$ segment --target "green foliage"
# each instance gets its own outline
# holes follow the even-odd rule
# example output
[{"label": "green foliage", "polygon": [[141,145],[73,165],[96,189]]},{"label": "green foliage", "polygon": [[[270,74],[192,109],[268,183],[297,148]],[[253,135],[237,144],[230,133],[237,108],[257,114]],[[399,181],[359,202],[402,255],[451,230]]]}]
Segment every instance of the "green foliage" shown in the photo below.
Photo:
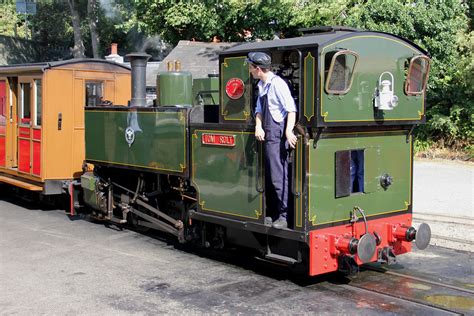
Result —
[{"label": "green foliage", "polygon": [[[102,7],[98,11],[98,31],[104,56],[111,42],[116,42],[128,51],[139,49],[143,31],[150,35],[160,35],[163,40],[175,44],[180,40],[210,41],[214,38],[231,42],[272,39],[275,35],[286,37],[297,35],[297,28],[321,25],[344,25],[369,30],[388,32],[408,39],[427,50],[432,58],[431,70],[427,96],[427,123],[416,130],[419,147],[435,143],[455,147],[472,148],[474,113],[474,37],[472,21],[474,1],[470,0],[255,0],[210,0],[202,1],[182,0],[178,1],[162,0],[101,0]],[[43,0],[38,2],[38,14],[32,20],[32,26],[35,31],[35,38],[46,45],[57,45],[72,46],[72,29],[69,10],[65,1]],[[27,31],[21,18],[15,12],[15,0],[4,0],[0,10],[0,34],[13,35],[16,24],[19,36],[26,36]],[[81,30],[90,56],[90,35],[86,19],[82,18]],[[76,0],[81,17],[85,17],[87,0]]]},{"label": "green foliage", "polygon": [[22,38],[30,38],[30,32],[25,21],[25,16],[16,13],[16,0],[3,0],[0,6],[0,35],[10,36],[14,36]]},{"label": "green foliage", "polygon": [[276,34],[283,36],[294,35],[297,28],[321,25],[345,25],[364,29],[391,33],[408,39],[426,49],[432,57],[432,63],[427,96],[427,124],[420,127],[416,131],[419,141],[425,144],[436,142],[449,146],[464,147],[472,142],[474,71],[474,42],[472,30],[472,1],[454,0],[368,0],[364,1],[350,0],[268,0],[260,1],[238,0],[183,1],[174,2],[166,0],[135,0],[139,26],[150,34],[161,34],[164,39],[174,44],[183,39],[209,41],[215,36],[224,41],[240,41],[271,38]]},{"label": "green foliage", "polygon": [[[31,17],[31,24],[34,30],[33,40],[38,41],[42,47],[58,47],[66,48],[74,46],[73,31],[70,9],[66,1],[47,0],[37,1],[37,14]],[[118,42],[120,47],[130,50],[134,50],[126,45],[129,41],[127,35],[136,23],[134,12],[134,8],[130,2],[126,0],[107,1],[102,1],[105,5],[94,9],[97,16],[98,33],[100,41],[100,54],[104,56],[110,53],[108,50],[111,42]],[[91,36],[87,18],[87,0],[77,0],[76,3],[81,20],[81,32],[86,49],[86,55],[92,58]],[[51,58],[55,58],[54,54]]]},{"label": "green foliage", "polygon": [[42,1],[37,3],[37,14],[31,17],[31,22],[35,31],[34,36],[34,40],[39,42],[42,47],[68,47],[73,45],[73,33],[69,8],[67,2],[47,1]]},{"label": "green foliage", "polygon": [[305,27],[311,27],[321,25],[339,25],[345,16],[347,10],[351,2],[350,0],[322,0],[318,1],[310,0],[305,0],[301,1],[287,1],[293,4],[291,7],[292,13],[291,11],[292,18],[290,24],[300,28]]},{"label": "green foliage", "polygon": [[429,150],[434,144],[432,141],[420,139],[415,139],[414,144],[414,149],[415,153],[423,152]]},{"label": "green foliage", "polygon": [[165,0],[134,0],[137,7],[137,14],[140,18],[140,27],[152,34],[160,34],[164,40],[175,44],[180,40],[187,40],[210,41],[215,37],[223,41],[240,41],[260,39],[271,39],[277,34],[282,34],[294,33],[295,25],[291,23],[294,11],[294,1],[273,1],[269,0],[255,1],[236,0],[218,1],[181,1],[177,3]]},{"label": "green foliage", "polygon": [[465,147],[472,142],[473,114],[474,58],[473,35],[469,31],[468,5],[460,0],[409,1],[405,0],[368,0],[361,4],[356,4],[348,10],[348,17],[342,22],[348,25],[364,29],[387,32],[401,36],[410,40],[427,50],[432,58],[432,62],[427,97],[427,124],[418,128],[416,134],[421,142],[428,143],[435,141],[444,146],[457,147]]}]

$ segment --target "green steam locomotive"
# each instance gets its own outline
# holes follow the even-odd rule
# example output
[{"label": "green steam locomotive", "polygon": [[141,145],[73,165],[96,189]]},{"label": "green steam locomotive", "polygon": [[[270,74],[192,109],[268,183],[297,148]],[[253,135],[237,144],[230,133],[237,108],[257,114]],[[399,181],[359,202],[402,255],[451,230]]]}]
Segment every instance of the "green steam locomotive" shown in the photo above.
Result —
[{"label": "green steam locomotive", "polygon": [[[270,261],[305,267],[310,276],[336,271],[353,272],[364,262],[394,262],[397,255],[411,251],[412,241],[422,250],[429,244],[431,233],[429,226],[423,223],[416,229],[412,226],[413,146],[412,133],[414,126],[425,121],[425,94],[430,64],[427,52],[408,40],[390,34],[333,27],[313,30],[301,37],[240,44],[221,53],[219,59],[219,76],[192,80],[190,73],[176,69],[158,75],[156,105],[151,107],[145,103],[145,72],[148,54],[129,54],[132,67],[132,97],[129,106],[88,107],[85,112],[86,162],[94,165],[94,170],[82,174],[81,181],[85,202],[93,211],[93,216],[114,222],[159,230],[174,235],[181,242],[219,248],[229,244],[252,248],[260,256]],[[291,184],[289,226],[285,229],[273,229],[265,195],[265,173],[262,144],[255,139],[255,84],[246,61],[248,52],[266,52],[273,59],[272,70],[287,82],[298,109],[295,131],[298,135],[297,147],[291,152],[290,179]]]}]

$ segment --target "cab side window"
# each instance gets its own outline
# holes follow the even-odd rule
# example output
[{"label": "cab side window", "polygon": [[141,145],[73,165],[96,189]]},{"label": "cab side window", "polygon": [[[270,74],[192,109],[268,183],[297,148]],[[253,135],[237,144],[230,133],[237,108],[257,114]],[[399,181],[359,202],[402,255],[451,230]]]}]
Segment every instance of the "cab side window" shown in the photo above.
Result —
[{"label": "cab side window", "polygon": [[327,53],[325,57],[325,75],[326,79],[325,84],[325,91],[329,94],[346,94],[350,89],[352,84],[354,71],[358,60],[358,54],[349,50],[342,50],[340,51]]},{"label": "cab side window", "polygon": [[408,95],[420,95],[425,91],[429,72],[430,66],[430,59],[425,56],[415,56],[410,60],[405,87],[405,93]]}]

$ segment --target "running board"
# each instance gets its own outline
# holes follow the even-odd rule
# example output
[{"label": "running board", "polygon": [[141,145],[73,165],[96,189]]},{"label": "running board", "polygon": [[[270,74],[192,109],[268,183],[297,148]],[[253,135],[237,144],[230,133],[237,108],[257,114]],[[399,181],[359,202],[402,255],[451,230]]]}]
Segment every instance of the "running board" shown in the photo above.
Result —
[{"label": "running board", "polygon": [[26,190],[39,192],[43,191],[43,188],[40,186],[35,185],[30,183],[15,179],[4,176],[0,176],[0,182],[6,183],[20,188],[26,189]]},{"label": "running board", "polygon": [[287,265],[292,265],[298,262],[296,259],[289,257],[281,255],[270,253],[264,256],[266,260],[276,261],[282,263],[289,264]]}]

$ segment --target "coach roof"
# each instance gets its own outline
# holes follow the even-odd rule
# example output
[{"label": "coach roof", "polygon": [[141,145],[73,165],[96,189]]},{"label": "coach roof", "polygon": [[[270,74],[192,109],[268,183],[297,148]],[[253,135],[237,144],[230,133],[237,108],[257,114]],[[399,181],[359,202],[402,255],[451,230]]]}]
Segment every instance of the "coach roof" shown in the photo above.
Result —
[{"label": "coach roof", "polygon": [[11,65],[4,65],[0,66],[0,74],[11,73],[16,73],[34,71],[44,71],[51,68],[60,67],[80,63],[99,63],[111,65],[120,67],[127,70],[131,68],[125,65],[101,59],[80,58],[82,59],[72,59],[61,61],[44,62],[36,63],[15,64]]}]

